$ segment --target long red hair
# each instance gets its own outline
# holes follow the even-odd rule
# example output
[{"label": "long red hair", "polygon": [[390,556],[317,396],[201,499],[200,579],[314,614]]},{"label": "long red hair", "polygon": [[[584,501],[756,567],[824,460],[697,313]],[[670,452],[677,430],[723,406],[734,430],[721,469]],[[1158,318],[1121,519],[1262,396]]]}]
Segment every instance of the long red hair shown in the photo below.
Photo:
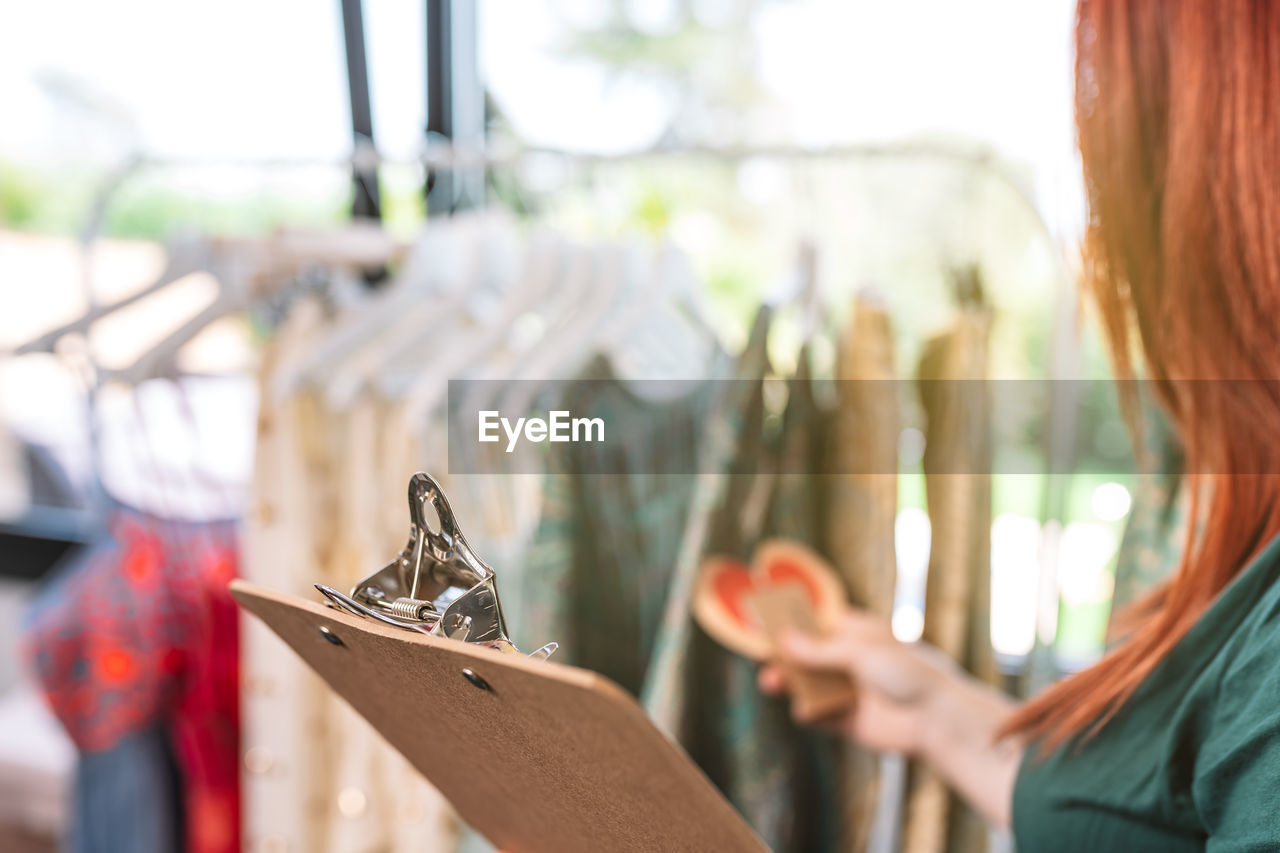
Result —
[{"label": "long red hair", "polygon": [[1280,3],[1263,0],[1080,0],[1076,20],[1076,120],[1090,214],[1084,248],[1086,282],[1102,320],[1119,378],[1133,378],[1140,370],[1171,417],[1185,450],[1191,501],[1187,542],[1179,568],[1165,585],[1134,607],[1142,617],[1125,642],[1092,667],[1046,690],[1010,717],[1004,732],[1036,738],[1047,751],[1078,734],[1091,734],[1107,722],[1258,550],[1280,531],[1280,321]]}]

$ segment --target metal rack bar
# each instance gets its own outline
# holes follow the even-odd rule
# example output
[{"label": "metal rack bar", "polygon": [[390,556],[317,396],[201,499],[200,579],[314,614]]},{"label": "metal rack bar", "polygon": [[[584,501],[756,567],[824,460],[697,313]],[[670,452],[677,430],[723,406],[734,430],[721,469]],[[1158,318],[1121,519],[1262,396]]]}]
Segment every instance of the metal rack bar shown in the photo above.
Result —
[{"label": "metal rack bar", "polygon": [[377,168],[378,160],[375,153],[372,113],[361,0],[340,0],[341,6],[354,146],[355,152],[351,162],[354,187],[352,213],[355,218],[381,220],[381,210]]},{"label": "metal rack bar", "polygon": [[[462,146],[484,150],[484,89],[479,80],[476,5],[472,0],[426,0],[426,76],[427,110],[426,139],[428,148]],[[483,204],[485,163],[460,164],[427,162],[426,203],[428,216],[446,215]]]}]

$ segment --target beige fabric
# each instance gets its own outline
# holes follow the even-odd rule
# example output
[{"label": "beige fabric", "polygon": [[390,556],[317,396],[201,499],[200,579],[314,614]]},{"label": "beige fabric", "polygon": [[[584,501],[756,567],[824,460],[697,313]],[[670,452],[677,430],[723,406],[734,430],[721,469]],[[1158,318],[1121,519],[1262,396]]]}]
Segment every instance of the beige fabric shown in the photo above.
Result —
[{"label": "beige fabric", "polygon": [[[308,670],[288,648],[259,624],[250,620],[244,628],[244,738],[245,848],[249,851],[308,851],[342,853],[369,851],[446,851],[454,849],[459,827],[441,796],[358,715]],[[363,397],[344,412],[331,412],[316,391],[302,390],[280,401],[272,394],[276,372],[288,369],[327,328],[317,310],[296,310],[267,346],[261,373],[262,395],[253,506],[245,531],[245,577],[297,595],[315,597],[313,583],[324,582],[345,590],[401,549],[406,536],[404,487],[407,482],[402,454],[385,460],[379,405]],[[401,496],[394,512],[384,512],[383,494]]]},{"label": "beige fabric", "polygon": [[[900,429],[892,327],[888,313],[876,299],[861,297],[854,301],[849,326],[841,341],[837,366],[838,406],[833,419],[831,441],[833,475],[830,479],[830,503],[825,522],[828,553],[848,588],[851,602],[887,620],[892,616],[896,583],[895,522],[898,509],[898,476],[896,472]],[[877,802],[885,796],[901,800],[900,792],[882,791],[879,776],[880,757],[851,743],[846,748],[844,795],[848,816],[844,823],[847,834],[842,846],[848,853],[860,853],[869,847]]]},{"label": "beige fabric", "polygon": [[[323,850],[319,829],[324,804],[311,797],[305,760],[312,744],[324,743],[321,683],[292,660],[289,650],[260,625],[246,620],[242,629],[242,714],[244,845],[247,851]],[[269,380],[313,340],[322,325],[318,311],[312,305],[290,317],[264,352],[261,372],[257,451],[251,504],[244,530],[243,575],[294,590],[302,583],[300,572],[311,562],[310,554],[301,555],[298,543],[310,543],[309,514],[295,509],[305,502],[306,476],[298,446],[291,439],[296,433],[294,407],[272,401]]]},{"label": "beige fabric", "polygon": [[[991,437],[990,407],[983,396],[972,392],[978,385],[968,383],[927,385],[924,402],[929,418],[925,467],[932,540],[927,580],[923,640],[942,650],[979,678],[992,684],[997,676],[990,639],[990,578],[991,480],[990,471]],[[902,849],[906,853],[975,853],[986,849],[987,829],[980,819],[954,796],[940,777],[922,767],[915,766],[909,791]],[[990,314],[981,308],[965,308],[950,331],[929,342],[920,366],[921,380],[981,380],[986,378]]]}]

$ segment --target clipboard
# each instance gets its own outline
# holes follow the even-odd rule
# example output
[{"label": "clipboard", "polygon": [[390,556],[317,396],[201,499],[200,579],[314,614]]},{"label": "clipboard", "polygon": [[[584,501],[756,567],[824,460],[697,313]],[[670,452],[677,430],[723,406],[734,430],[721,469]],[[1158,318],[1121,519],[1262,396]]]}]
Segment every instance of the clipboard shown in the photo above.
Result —
[{"label": "clipboard", "polygon": [[632,696],[606,678],[589,671],[390,626],[236,580],[230,588],[238,602],[264,622],[443,794],[462,818],[501,850],[523,853],[649,853],[653,851],[729,853],[766,851],[764,844],[683,751],[658,731]]}]

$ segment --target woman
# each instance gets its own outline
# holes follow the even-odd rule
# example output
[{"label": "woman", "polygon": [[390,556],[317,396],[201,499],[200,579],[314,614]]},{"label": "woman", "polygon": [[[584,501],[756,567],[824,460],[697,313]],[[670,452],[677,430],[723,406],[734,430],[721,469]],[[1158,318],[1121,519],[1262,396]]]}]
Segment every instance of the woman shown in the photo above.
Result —
[{"label": "woman", "polygon": [[[1173,579],[1128,614],[1135,630],[1103,660],[1019,707],[969,680],[929,649],[897,643],[886,625],[861,614],[848,614],[839,633],[818,643],[792,637],[786,652],[798,665],[846,669],[860,685],[860,698],[838,725],[871,748],[902,751],[929,763],[996,826],[1010,826],[1021,851],[1280,851],[1280,408],[1280,199],[1280,3],[1269,0],[1080,0],[1077,19],[1076,113],[1090,214],[1086,243],[1086,274],[1122,378],[1133,375],[1135,353],[1175,426],[1186,454],[1192,534]],[[766,691],[784,689],[779,670],[767,667],[759,676]]]}]

